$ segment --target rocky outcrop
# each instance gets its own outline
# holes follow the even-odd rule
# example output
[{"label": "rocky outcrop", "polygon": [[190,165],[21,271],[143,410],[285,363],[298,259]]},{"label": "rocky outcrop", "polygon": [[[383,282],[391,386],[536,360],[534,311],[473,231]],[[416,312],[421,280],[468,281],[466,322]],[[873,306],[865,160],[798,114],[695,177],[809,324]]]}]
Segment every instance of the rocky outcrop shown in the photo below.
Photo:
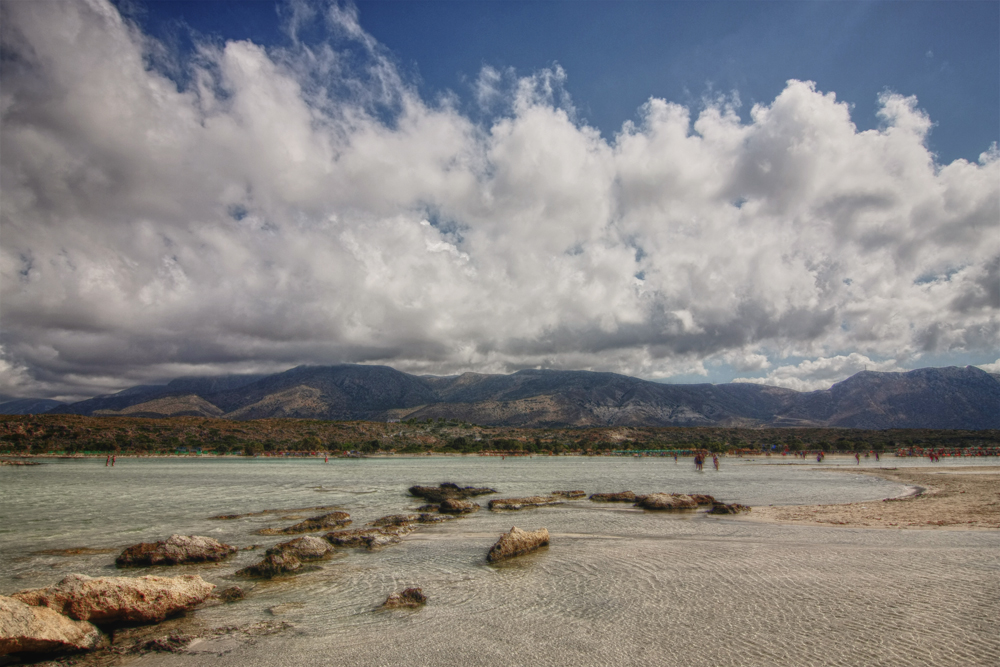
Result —
[{"label": "rocky outcrop", "polygon": [[302,568],[302,562],[294,553],[281,551],[269,551],[262,560],[257,563],[239,570],[234,574],[241,576],[264,578],[271,578],[285,574],[293,573]]},{"label": "rocky outcrop", "polygon": [[714,502],[708,512],[712,514],[736,514],[744,512],[750,512],[751,508],[748,506],[736,503],[728,504],[718,502]]},{"label": "rocky outcrop", "polygon": [[240,576],[271,578],[285,574],[291,574],[301,569],[303,561],[318,560],[326,557],[332,550],[331,544],[325,540],[315,536],[308,535],[275,545],[267,550],[263,559],[255,564],[238,570],[236,574]]},{"label": "rocky outcrop", "polygon": [[519,510],[532,507],[536,507],[548,505],[560,504],[564,501],[550,497],[535,496],[531,497],[517,498],[496,499],[489,501],[489,510]]},{"label": "rocky outcrop", "polygon": [[390,594],[382,606],[386,608],[401,608],[405,607],[414,608],[424,605],[427,599],[420,588],[408,588],[400,592],[394,592]]},{"label": "rocky outcrop", "polygon": [[414,496],[422,498],[434,503],[439,503],[448,498],[455,499],[462,499],[475,496],[496,493],[495,489],[484,487],[460,487],[453,483],[441,483],[438,487],[422,486],[414,486],[409,489],[409,493]]},{"label": "rocky outcrop", "polygon": [[89,650],[100,645],[104,637],[98,628],[89,622],[73,620],[53,610],[43,606],[32,606],[11,597],[0,596],[0,656],[17,653],[28,654],[42,654]]},{"label": "rocky outcrop", "polygon": [[515,526],[507,533],[503,534],[490,550],[487,556],[487,562],[494,563],[525,554],[549,543],[549,532],[544,528],[533,531],[526,531],[519,529]]},{"label": "rocky outcrop", "polygon": [[174,534],[166,540],[153,543],[140,543],[127,548],[116,558],[116,565],[120,568],[126,567],[160,565],[172,565],[202,562],[217,562],[237,552],[237,547],[221,543],[213,538],[200,536],[184,536]]},{"label": "rocky outcrop", "polygon": [[322,530],[334,528],[341,528],[348,525],[352,522],[348,513],[342,511],[338,511],[310,518],[292,526],[280,529],[270,528],[260,529],[257,534],[266,535],[285,535],[315,532]]},{"label": "rocky outcrop", "polygon": [[97,625],[128,623],[155,623],[199,604],[207,599],[215,587],[196,575],[183,575],[175,577],[147,576],[139,577],[91,577],[80,574],[71,574],[54,586],[15,593],[12,597],[31,606],[44,606],[73,619],[89,621]]},{"label": "rocky outcrop", "polygon": [[698,508],[698,504],[690,495],[659,493],[655,493],[639,497],[634,505],[643,509],[652,510],[673,510],[694,509]]},{"label": "rocky outcrop", "polygon": [[375,527],[392,527],[406,525],[420,521],[421,514],[400,514],[385,516],[370,522],[368,525]]},{"label": "rocky outcrop", "polygon": [[582,490],[570,490],[568,491],[555,491],[551,492],[552,496],[568,499],[577,499],[586,497],[586,492]]},{"label": "rocky outcrop", "polygon": [[705,494],[687,494],[699,505],[711,505],[716,502],[713,496]]},{"label": "rocky outcrop", "polygon": [[624,492],[610,493],[595,493],[590,496],[590,500],[601,502],[635,502],[637,496],[631,491],[622,491]]},{"label": "rocky outcrop", "polygon": [[307,535],[285,542],[276,545],[267,550],[267,554],[282,552],[283,553],[290,553],[300,560],[317,560],[326,557],[332,549],[329,543],[325,540],[319,537]]},{"label": "rocky outcrop", "polygon": [[371,550],[381,547],[399,543],[402,536],[413,530],[412,526],[408,524],[403,526],[344,530],[327,533],[324,537],[333,547],[356,548],[365,548]]},{"label": "rocky outcrop", "polygon": [[476,503],[466,500],[446,498],[440,504],[438,508],[439,512],[447,514],[460,514],[471,513],[479,510],[481,506]]}]

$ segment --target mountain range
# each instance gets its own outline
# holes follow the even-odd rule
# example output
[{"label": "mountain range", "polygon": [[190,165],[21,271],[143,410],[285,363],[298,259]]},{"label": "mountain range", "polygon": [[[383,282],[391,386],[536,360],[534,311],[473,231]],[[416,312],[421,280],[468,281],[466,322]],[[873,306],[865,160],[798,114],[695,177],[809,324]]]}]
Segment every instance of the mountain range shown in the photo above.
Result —
[{"label": "mountain range", "polygon": [[302,366],[274,375],[238,375],[178,379],[163,385],[145,385],[67,405],[41,399],[21,399],[0,404],[0,414],[67,414],[145,417],[200,416],[242,420],[272,418],[381,421],[448,418],[484,425],[533,427],[600,426],[708,426],[753,427],[795,426],[877,429],[899,428],[1000,429],[1000,377],[975,367],[926,368],[900,373],[863,371],[825,390],[806,392],[751,383],[707,384],[663,384],[612,373],[581,371],[525,370],[506,375],[468,373],[446,377],[410,375],[385,366],[363,365]]}]

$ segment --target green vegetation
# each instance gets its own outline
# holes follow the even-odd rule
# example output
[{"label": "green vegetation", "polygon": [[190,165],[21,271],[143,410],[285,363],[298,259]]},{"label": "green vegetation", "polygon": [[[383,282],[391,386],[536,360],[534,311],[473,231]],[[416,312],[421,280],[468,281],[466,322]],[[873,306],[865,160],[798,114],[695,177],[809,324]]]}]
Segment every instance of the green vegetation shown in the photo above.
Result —
[{"label": "green vegetation", "polygon": [[618,451],[681,450],[704,449],[714,452],[823,450],[828,452],[889,451],[901,448],[992,447],[1000,446],[1000,431],[914,430],[866,430],[806,428],[756,429],[724,428],[657,428],[619,427],[541,429],[479,426],[454,420],[430,420],[399,423],[273,419],[242,421],[189,417],[155,419],[124,417],[88,417],[73,415],[0,416],[0,453],[205,453],[245,455],[280,452],[360,452],[364,454],[393,453],[415,454],[428,452],[474,454],[485,451],[518,454],[604,453]]}]

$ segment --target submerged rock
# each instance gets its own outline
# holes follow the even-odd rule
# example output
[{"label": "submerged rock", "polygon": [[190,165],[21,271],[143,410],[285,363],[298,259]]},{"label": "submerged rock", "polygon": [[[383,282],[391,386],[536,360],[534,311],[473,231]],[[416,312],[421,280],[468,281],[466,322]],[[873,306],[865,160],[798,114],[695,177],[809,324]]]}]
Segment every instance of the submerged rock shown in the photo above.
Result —
[{"label": "submerged rock", "polygon": [[440,504],[438,512],[449,514],[461,514],[470,513],[480,510],[480,505],[471,501],[458,499],[446,498]]},{"label": "submerged rock", "polygon": [[385,516],[370,522],[368,525],[378,527],[389,527],[405,525],[420,521],[420,514],[400,514],[398,515],[391,515]]},{"label": "submerged rock", "polygon": [[227,603],[235,602],[245,599],[246,595],[245,591],[238,585],[233,585],[222,590],[215,594],[215,597],[222,602]]},{"label": "submerged rock", "polygon": [[153,543],[140,543],[126,548],[116,559],[116,564],[119,568],[139,566],[162,565],[172,565],[203,562],[218,562],[236,553],[237,548],[209,537],[199,536],[184,536],[174,534],[166,540]]},{"label": "submerged rock", "polygon": [[275,535],[294,534],[310,532],[315,532],[326,529],[335,528],[340,528],[348,525],[352,522],[348,513],[342,511],[338,511],[310,518],[292,526],[280,529],[272,528],[259,529],[258,534],[265,535]]},{"label": "submerged rock", "polygon": [[439,503],[448,498],[457,499],[462,499],[475,496],[496,493],[496,490],[485,487],[460,487],[453,483],[446,482],[441,484],[437,487],[423,486],[416,485],[409,489],[409,493],[414,496],[423,498],[434,503]]},{"label": "submerged rock", "polygon": [[301,560],[291,551],[269,551],[260,562],[238,570],[235,574],[239,576],[270,578],[295,572],[302,567]]},{"label": "submerged rock", "polygon": [[622,491],[624,492],[610,493],[597,493],[593,494],[589,497],[591,501],[606,502],[636,502],[636,495],[631,491]]},{"label": "submerged rock", "polygon": [[370,550],[398,543],[402,540],[399,535],[400,530],[390,530],[383,528],[368,528],[336,531],[327,534],[323,537],[334,547],[357,548],[366,548]]},{"label": "submerged rock", "polygon": [[582,498],[586,497],[586,492],[582,490],[571,490],[567,491],[553,491],[551,495],[558,497],[569,499],[575,499]]},{"label": "submerged rock", "polygon": [[438,523],[452,520],[456,517],[450,516],[447,514],[443,515],[439,514],[421,513],[419,516],[419,523]]},{"label": "submerged rock", "polygon": [[29,605],[47,607],[72,619],[90,621],[98,625],[125,623],[156,623],[201,603],[207,599],[215,587],[197,575],[183,575],[175,577],[148,576],[138,577],[91,577],[80,574],[71,574],[54,586],[15,593],[12,597]]},{"label": "submerged rock", "polygon": [[491,548],[487,556],[488,562],[494,563],[528,553],[549,543],[549,532],[544,528],[533,531],[526,531],[519,529],[515,526],[507,533],[503,534],[499,540]]},{"label": "submerged rock", "polygon": [[325,558],[332,550],[331,545],[325,540],[319,537],[307,535],[285,542],[277,544],[266,551],[266,555],[277,553],[285,553],[293,555],[300,560],[315,560]]},{"label": "submerged rock", "polygon": [[30,654],[42,654],[89,650],[98,647],[105,638],[97,627],[86,621],[73,620],[47,607],[29,605],[15,598],[0,596],[0,656],[17,653]]},{"label": "submerged rock", "polygon": [[656,493],[639,497],[634,506],[649,510],[671,510],[696,509],[699,505],[691,496],[678,494]]},{"label": "submerged rock", "polygon": [[496,499],[489,501],[489,510],[520,510],[526,508],[543,506],[548,505],[560,504],[564,501],[550,497],[535,496],[531,497],[517,498]]},{"label": "submerged rock", "polygon": [[400,592],[394,592],[390,594],[382,606],[386,608],[395,608],[408,607],[413,608],[421,606],[425,604],[427,599],[420,588],[408,588]]},{"label": "submerged rock", "polygon": [[737,503],[727,504],[718,502],[714,502],[708,512],[712,514],[737,514],[743,512],[751,512],[751,507]]}]

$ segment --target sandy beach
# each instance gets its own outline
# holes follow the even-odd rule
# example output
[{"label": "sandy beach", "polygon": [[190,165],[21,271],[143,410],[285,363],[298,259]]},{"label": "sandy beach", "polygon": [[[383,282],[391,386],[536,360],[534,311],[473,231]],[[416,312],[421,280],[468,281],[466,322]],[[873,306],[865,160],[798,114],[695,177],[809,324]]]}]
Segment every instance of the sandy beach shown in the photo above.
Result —
[{"label": "sandy beach", "polygon": [[978,466],[976,467],[944,467],[931,469],[889,468],[849,470],[830,470],[831,474],[860,474],[871,475],[913,486],[912,493],[903,497],[846,504],[753,507],[752,513],[744,516],[751,521],[814,525],[881,528],[974,530],[1000,530],[1000,466]]}]

